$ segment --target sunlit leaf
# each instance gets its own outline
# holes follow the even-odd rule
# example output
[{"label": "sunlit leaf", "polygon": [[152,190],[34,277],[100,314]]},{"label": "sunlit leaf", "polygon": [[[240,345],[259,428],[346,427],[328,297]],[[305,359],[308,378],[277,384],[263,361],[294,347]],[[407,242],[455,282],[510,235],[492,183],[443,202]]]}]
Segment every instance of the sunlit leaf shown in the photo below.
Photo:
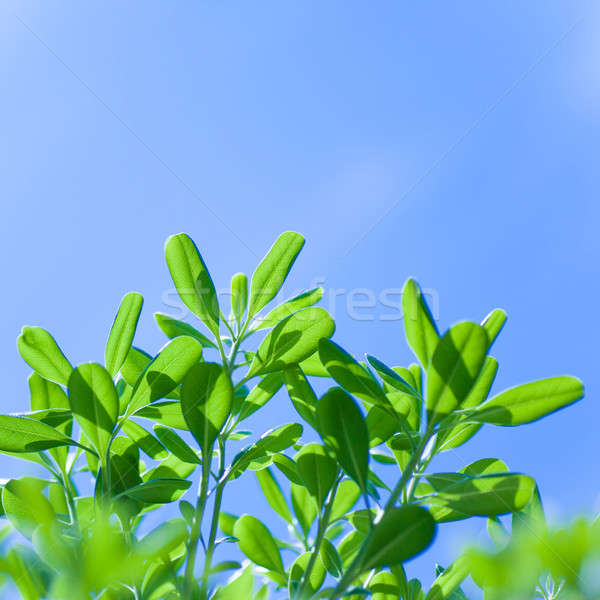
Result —
[{"label": "sunlit leaf", "polygon": [[318,399],[314,391],[300,367],[290,367],[283,372],[285,384],[291,401],[298,414],[310,425],[314,428],[316,427],[316,419],[315,412]]},{"label": "sunlit leaf", "polygon": [[249,392],[241,406],[239,414],[239,420],[245,419],[261,408],[276,394],[283,384],[283,376],[279,371],[266,376]]},{"label": "sunlit leaf", "polygon": [[502,309],[494,309],[484,318],[481,324],[487,332],[490,346],[491,346],[501,331],[507,319],[506,312]]},{"label": "sunlit leaf", "polygon": [[[303,582],[306,569],[311,558],[311,552],[305,552],[296,559],[290,568],[288,590],[291,598],[294,597],[294,592],[298,589],[301,582]],[[326,570],[319,556],[317,556],[312,569],[310,575],[306,584],[305,593],[301,598],[311,598],[321,588],[326,576]]]},{"label": "sunlit leaf", "polygon": [[166,427],[159,425],[155,425],[153,429],[158,439],[162,444],[166,448],[181,460],[193,464],[200,464],[200,460],[194,451],[177,433]]},{"label": "sunlit leaf", "polygon": [[407,341],[423,367],[427,368],[439,339],[439,334],[434,320],[420,288],[416,281],[409,279],[405,284],[402,295],[402,306],[404,323]]},{"label": "sunlit leaf", "polygon": [[66,445],[79,445],[77,442],[43,422],[24,417],[0,415],[0,450],[6,452],[23,453],[35,452]]},{"label": "sunlit leaf", "polygon": [[171,502],[177,500],[191,486],[191,482],[183,479],[169,478],[158,478],[145,481],[123,492],[121,495],[126,495],[145,503],[154,504],[161,504]]},{"label": "sunlit leaf", "polygon": [[424,600],[459,600],[458,596],[453,594],[464,580],[469,574],[469,562],[467,557],[463,556],[458,559],[447,569],[440,574],[434,582],[427,594]]},{"label": "sunlit leaf", "polygon": [[121,303],[110,332],[107,342],[105,352],[105,361],[106,369],[113,378],[117,374],[124,362],[131,347],[141,312],[143,303],[143,299],[141,295],[135,292],[130,292],[124,296]]},{"label": "sunlit leaf", "polygon": [[25,326],[17,340],[17,347],[21,356],[38,374],[47,379],[66,386],[72,370],[72,367],[51,335],[42,328]]},{"label": "sunlit leaf", "polygon": [[328,455],[324,447],[316,443],[310,443],[305,445],[295,457],[298,472],[310,494],[314,497],[318,507],[323,506],[325,500],[328,494],[335,482],[338,472],[338,467],[335,460]]},{"label": "sunlit leaf", "polygon": [[165,245],[165,254],[168,267],[180,297],[184,304],[197,316],[202,320],[215,336],[219,336],[219,306],[214,284],[200,253],[191,238],[183,233],[169,236]]},{"label": "sunlit leaf", "polygon": [[174,339],[166,344],[159,353],[145,369],[136,382],[131,400],[127,409],[127,415],[131,415],[141,408],[159,399],[163,398],[179,384],[190,369],[194,365],[202,358],[202,347],[199,342],[189,336],[182,336]]},{"label": "sunlit leaf", "polygon": [[241,325],[243,316],[246,310],[248,301],[248,285],[247,276],[242,273],[237,273],[232,277],[231,284],[231,299],[232,313],[238,325],[238,329]]},{"label": "sunlit leaf", "polygon": [[275,326],[278,322],[301,309],[309,307],[315,304],[321,300],[323,293],[323,288],[315,288],[304,292],[288,300],[282,304],[272,309],[265,317],[257,319],[257,323],[251,329],[258,330],[269,328]]},{"label": "sunlit leaf", "polygon": [[530,423],[573,403],[582,398],[584,392],[582,383],[579,379],[569,376],[558,376],[513,387],[495,396],[480,406],[476,412],[469,416],[470,420],[504,426],[513,426]]},{"label": "sunlit leaf", "polygon": [[156,312],[154,315],[157,325],[170,340],[183,335],[191,337],[197,340],[203,347],[210,348],[216,348],[216,344],[211,340],[192,326],[185,322],[174,318],[162,313]]},{"label": "sunlit leaf", "polygon": [[248,317],[252,318],[275,297],[282,286],[291,268],[304,244],[304,238],[296,232],[286,232],[280,235],[256,269],[251,278],[250,297],[248,308]]},{"label": "sunlit leaf", "polygon": [[255,472],[258,481],[262,491],[267,501],[273,510],[287,522],[292,523],[293,519],[287,502],[276,479],[269,468],[266,468]]},{"label": "sunlit leaf", "polygon": [[329,337],[333,334],[335,327],[333,320],[324,309],[317,307],[311,307],[299,311],[289,316],[272,329],[260,345],[254,358],[247,377],[281,370],[297,364],[312,354],[317,348],[320,339]]},{"label": "sunlit leaf", "polygon": [[238,544],[242,552],[251,560],[258,565],[275,572],[284,573],[282,559],[276,544],[270,532],[262,522],[250,515],[243,515],[236,522],[234,526],[234,535],[238,540]]}]

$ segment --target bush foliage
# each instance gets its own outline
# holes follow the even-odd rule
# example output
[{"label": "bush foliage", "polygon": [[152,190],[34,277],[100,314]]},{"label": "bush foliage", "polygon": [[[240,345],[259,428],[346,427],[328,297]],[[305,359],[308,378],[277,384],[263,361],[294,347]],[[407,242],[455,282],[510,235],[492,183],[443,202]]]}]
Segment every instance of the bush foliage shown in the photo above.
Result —
[{"label": "bush foliage", "polygon": [[[489,396],[499,365],[489,352],[505,321],[505,312],[496,308],[481,322],[463,321],[440,333],[416,281],[406,281],[402,299],[406,338],[418,362],[405,366],[389,366],[370,354],[361,362],[333,341],[334,321],[318,304],[323,290],[311,289],[266,311],[277,295],[303,245],[303,236],[290,231],[280,236],[248,280],[241,272],[231,279],[231,307],[221,306],[212,278],[194,242],[184,233],[168,238],[165,249],[167,265],[182,301],[204,327],[203,333],[186,322],[156,313],[156,323],[169,340],[158,352],[148,352],[133,344],[143,297],[133,291],[123,298],[108,337],[103,363],[71,364],[50,333],[38,327],[24,327],[16,345],[31,369],[29,411],[0,417],[0,451],[36,464],[46,475],[3,481],[2,504],[4,523],[0,571],[25,599],[59,598],[224,600],[282,598],[443,600],[465,598],[460,586],[470,572],[489,598],[532,596],[547,570],[554,579],[538,593],[575,592],[578,582],[545,550],[560,546],[565,559],[579,569],[568,552],[585,534],[590,551],[598,547],[597,527],[575,525],[569,542],[545,529],[539,491],[532,476],[512,472],[499,458],[485,458],[447,473],[431,470],[435,457],[468,442],[486,424],[503,427],[525,425],[580,399],[584,392],[580,380],[565,375],[525,384]],[[429,547],[445,522],[487,516],[499,552],[470,551],[445,570],[439,567],[437,579],[427,591],[417,579],[408,580],[403,564]],[[234,515],[221,510],[230,483],[240,477],[256,478],[273,515]],[[269,411],[269,401],[282,389],[296,411],[296,420],[257,434],[244,429],[244,421],[259,411]],[[509,566],[525,553],[534,562],[516,590]],[[266,526],[281,518],[290,536],[278,540]],[[510,535],[499,516],[509,514],[519,523]]]}]

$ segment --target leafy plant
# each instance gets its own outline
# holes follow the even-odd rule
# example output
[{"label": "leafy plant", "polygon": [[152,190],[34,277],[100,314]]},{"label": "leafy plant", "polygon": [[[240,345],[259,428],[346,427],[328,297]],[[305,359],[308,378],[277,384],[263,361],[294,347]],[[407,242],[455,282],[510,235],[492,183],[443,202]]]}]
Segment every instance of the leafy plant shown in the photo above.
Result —
[{"label": "leafy plant", "polygon": [[[459,586],[470,571],[465,556],[443,571],[427,594],[418,580],[407,580],[403,564],[429,547],[443,523],[481,516],[496,517],[527,510],[539,495],[533,478],[510,470],[500,459],[486,458],[447,474],[429,468],[436,455],[464,444],[485,425],[514,426],[528,423],[582,398],[583,387],[577,378],[562,376],[518,386],[488,398],[499,364],[488,354],[507,317],[502,310],[494,310],[480,323],[462,321],[440,334],[417,283],[409,279],[402,294],[406,337],[419,362],[405,367],[387,365],[369,354],[363,363],[331,340],[335,323],[324,309],[314,306],[322,297],[322,289],[309,290],[259,315],[277,295],[305,241],[297,232],[282,233],[250,278],[238,273],[231,280],[231,314],[221,305],[209,270],[192,240],[183,233],[168,238],[165,249],[167,264],[182,301],[206,328],[205,332],[167,315],[155,314],[157,324],[170,340],[154,355],[132,344],[143,304],[140,294],[128,293],[121,303],[107,341],[104,362],[72,366],[50,334],[39,327],[24,327],[16,345],[30,367],[30,411],[0,418],[0,452],[35,463],[47,473],[3,482],[2,505],[6,521],[0,570],[26,598],[178,599],[191,600],[285,597],[295,600],[371,597],[375,600],[463,598]],[[240,477],[255,477],[274,515],[237,515],[221,510],[229,483]],[[300,422],[283,424],[258,436],[242,428],[245,420],[266,406],[284,387]],[[290,540],[276,539],[265,524],[278,517],[288,526]],[[232,550],[226,561],[214,559],[228,547]],[[167,507],[177,501],[180,517]]]}]

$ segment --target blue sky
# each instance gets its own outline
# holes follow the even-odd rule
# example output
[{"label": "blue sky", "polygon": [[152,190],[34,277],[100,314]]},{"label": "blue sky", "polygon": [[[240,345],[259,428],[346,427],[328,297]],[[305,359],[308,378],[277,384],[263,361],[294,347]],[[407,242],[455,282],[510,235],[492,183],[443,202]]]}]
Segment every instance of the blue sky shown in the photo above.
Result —
[{"label": "blue sky", "polygon": [[[237,270],[250,273],[279,232],[291,229],[303,232],[308,242],[285,289],[291,293],[321,278],[337,322],[336,340],[356,354],[371,353],[394,365],[411,362],[400,322],[379,319],[390,310],[380,305],[352,319],[345,307],[348,294],[332,290],[365,288],[375,293],[400,287],[412,275],[437,298],[441,328],[463,318],[479,319],[497,305],[506,309],[510,319],[493,352],[501,364],[495,389],[554,374],[577,374],[586,383],[586,400],[546,420],[520,429],[488,428],[460,451],[439,461],[439,469],[458,468],[481,456],[495,456],[538,479],[549,513],[559,520],[598,509],[597,438],[599,250],[600,43],[598,6],[591,2],[313,2],[9,2],[0,6],[0,194],[3,210],[0,231],[3,278],[0,356],[4,370],[4,412],[22,410],[27,402],[27,367],[17,355],[14,341],[23,323],[41,325],[54,334],[73,363],[102,359],[105,339],[121,296],[132,288],[145,295],[145,307],[136,343],[154,351],[165,341],[153,323],[152,312],[164,311],[171,287],[162,247],[167,235],[184,230],[196,240],[220,289]],[[486,521],[442,529],[436,553],[411,568],[423,575],[432,558],[448,564],[465,536],[479,535]],[[271,418],[274,424],[293,417],[283,394]],[[3,477],[20,474],[22,466],[3,459]],[[263,505],[248,483],[252,506],[258,513]],[[227,508],[241,510],[233,498]]]}]

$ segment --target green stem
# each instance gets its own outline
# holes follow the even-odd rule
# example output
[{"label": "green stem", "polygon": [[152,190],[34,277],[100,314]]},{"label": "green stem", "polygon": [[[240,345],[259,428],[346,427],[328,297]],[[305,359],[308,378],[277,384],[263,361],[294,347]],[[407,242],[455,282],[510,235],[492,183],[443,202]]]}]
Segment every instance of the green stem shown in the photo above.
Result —
[{"label": "green stem", "polygon": [[[202,600],[207,597],[208,590],[207,589],[208,577],[210,573],[211,565],[215,547],[214,547],[217,531],[218,523],[225,483],[225,481],[218,484],[215,491],[215,497],[210,531],[206,550],[204,568],[202,579],[202,588],[200,596]],[[222,439],[218,437],[219,449],[219,471],[218,482],[222,477],[225,470],[225,460],[224,443]]]},{"label": "green stem", "polygon": [[317,534],[314,545],[313,551],[311,555],[305,571],[303,575],[302,582],[298,589],[296,596],[296,600],[304,600],[306,591],[310,581],[310,577],[320,551],[321,546],[328,526],[333,503],[341,477],[338,477],[327,501],[323,514],[319,516]]},{"label": "green stem", "polygon": [[194,520],[190,534],[190,538],[188,546],[188,554],[184,577],[184,591],[183,598],[186,600],[192,600],[193,596],[194,580],[194,569],[196,560],[198,545],[201,533],[201,526],[203,518],[204,510],[206,504],[211,463],[210,457],[211,453],[203,457],[202,468],[202,475],[196,507],[196,511]]},{"label": "green stem", "polygon": [[[396,502],[405,488],[408,482],[412,479],[415,469],[420,462],[424,451],[433,434],[432,430],[428,429],[419,444],[406,467],[403,471],[400,480],[393,490],[385,506],[383,512],[379,514],[382,516],[395,506]],[[330,596],[330,600],[337,600],[349,586],[354,579],[359,575],[359,570],[364,558],[365,552],[373,532],[373,528],[367,536],[362,545],[358,553],[340,580]]]}]

